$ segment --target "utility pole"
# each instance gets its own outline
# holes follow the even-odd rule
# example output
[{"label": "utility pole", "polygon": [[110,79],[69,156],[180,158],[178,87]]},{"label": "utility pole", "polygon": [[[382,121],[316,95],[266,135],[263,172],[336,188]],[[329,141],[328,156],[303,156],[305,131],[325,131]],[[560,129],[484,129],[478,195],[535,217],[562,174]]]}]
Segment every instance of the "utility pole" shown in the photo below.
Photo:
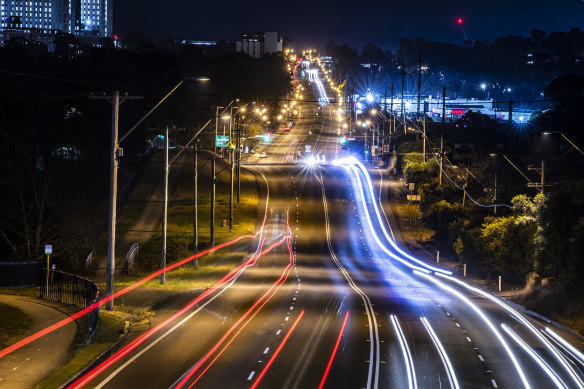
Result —
[{"label": "utility pole", "polygon": [[387,113],[387,88],[385,88],[384,93],[384,109]]},{"label": "utility pole", "polygon": [[[106,282],[106,296],[110,296],[113,292],[115,261],[115,242],[116,224],[117,202],[117,173],[119,164],[119,160],[123,155],[123,149],[119,147],[118,137],[119,123],[119,112],[120,98],[119,91],[115,91],[111,96],[91,96],[90,99],[99,99],[108,100],[112,105],[112,132],[110,162],[110,209],[108,225],[108,252]],[[142,99],[142,96],[124,96],[122,102],[128,99]],[[113,310],[113,299],[106,303],[106,310]]]},{"label": "utility pole", "polygon": [[426,107],[424,103],[423,114],[423,161],[425,164],[426,160]]},{"label": "utility pole", "polygon": [[495,216],[497,212],[497,208],[496,204],[497,200],[497,169],[495,166],[495,172],[494,189],[494,195],[493,202],[495,203],[494,208],[494,214]]},{"label": "utility pole", "polygon": [[[392,81],[391,88],[391,98],[390,109],[393,121],[393,130],[392,132],[392,128],[390,126],[390,134],[395,131],[395,115],[393,111],[393,107],[394,89],[394,84]],[[391,123],[389,124],[391,125]]]},{"label": "utility pole", "polygon": [[442,186],[443,164],[443,132],[441,135],[440,154],[440,162],[439,181],[439,185]]},{"label": "utility pole", "polygon": [[[169,129],[168,124],[165,128],[165,133],[164,140],[165,144],[164,155],[164,178],[163,201],[162,235],[161,263],[161,269],[164,269],[166,266],[166,249],[167,227],[168,203],[168,188],[169,166],[169,160],[168,156],[169,148]],[[165,277],[166,273],[162,271],[160,278],[160,283],[165,285]]]},{"label": "utility pole", "polygon": [[508,121],[511,122],[512,122],[513,110],[513,100],[509,100],[508,111]]},{"label": "utility pole", "polygon": [[540,193],[543,194],[544,194],[544,160],[542,160],[541,164],[541,168],[538,168],[528,167],[528,170],[534,170],[540,173],[541,177],[541,180],[539,185],[537,184],[531,184],[528,186],[535,187],[539,187],[540,189]]},{"label": "utility pole", "polygon": [[233,224],[233,216],[234,182],[234,151],[235,150],[230,147],[229,151],[230,159],[230,197],[229,220],[229,232],[232,232]]},{"label": "utility pole", "polygon": [[[193,200],[193,225],[194,245],[193,252],[195,256],[198,252],[198,142],[195,141],[193,155],[194,153],[194,177]],[[193,268],[198,268],[198,263],[197,258],[193,258]]]},{"label": "utility pole", "polygon": [[470,172],[469,169],[469,164],[467,164],[466,174],[465,183],[463,187],[463,195],[462,206],[464,209],[465,205],[466,191],[466,189],[468,185],[468,177]]},{"label": "utility pole", "polygon": [[236,146],[237,154],[236,152],[237,170],[237,201],[239,204],[240,200],[240,187],[241,165],[241,158],[242,160],[241,153],[241,127],[239,123],[239,118],[236,123],[236,132],[237,136],[236,141]]},{"label": "utility pole", "polygon": [[442,123],[445,123],[446,105],[446,89],[443,85],[442,103]]},{"label": "utility pole", "polygon": [[417,114],[419,115],[420,110],[421,92],[421,81],[422,61],[422,57],[421,53],[419,53],[419,57],[418,76],[418,87],[417,106]]},{"label": "utility pole", "polygon": [[405,61],[406,60],[402,59],[402,66],[401,87],[401,106],[402,116],[404,128],[404,134],[407,134],[407,129],[405,116],[404,95],[404,89],[405,69]]}]

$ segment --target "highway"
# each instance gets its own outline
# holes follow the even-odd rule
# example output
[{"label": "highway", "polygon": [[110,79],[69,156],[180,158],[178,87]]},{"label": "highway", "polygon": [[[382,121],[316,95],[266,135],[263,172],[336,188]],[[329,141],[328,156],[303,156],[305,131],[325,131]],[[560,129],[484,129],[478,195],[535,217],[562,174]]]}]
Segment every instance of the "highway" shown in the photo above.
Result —
[{"label": "highway", "polygon": [[[312,76],[301,81],[319,103],[301,103],[301,116],[290,133],[276,132],[270,143],[260,143],[255,152],[268,154],[266,158],[250,157],[245,167],[257,175],[262,200],[258,212],[260,236],[247,246],[248,255],[241,260],[245,266],[213,292],[126,353],[116,354],[95,370],[73,383],[70,387],[229,388],[517,388],[584,387],[583,362],[577,352],[563,346],[539,323],[525,316],[490,294],[478,290],[449,275],[447,271],[419,261],[395,243],[396,226],[389,223],[381,202],[386,200],[378,172],[351,159],[338,145],[339,132],[334,104],[326,102]],[[307,163],[311,155],[322,163]],[[562,337],[568,339],[567,335],[555,329]],[[303,147],[311,145],[310,153]]]}]

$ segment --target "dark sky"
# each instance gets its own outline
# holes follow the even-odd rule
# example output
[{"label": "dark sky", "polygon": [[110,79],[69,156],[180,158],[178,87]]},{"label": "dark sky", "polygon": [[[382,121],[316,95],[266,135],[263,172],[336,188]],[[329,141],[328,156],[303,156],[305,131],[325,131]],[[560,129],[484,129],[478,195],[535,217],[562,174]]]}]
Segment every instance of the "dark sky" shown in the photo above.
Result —
[{"label": "dark sky", "polygon": [[511,34],[527,36],[532,29],[540,29],[546,31],[567,31],[575,26],[584,30],[584,0],[431,0],[339,1],[225,0],[115,0],[116,7],[114,31],[121,36],[138,31],[157,37],[173,36],[195,39],[236,40],[240,32],[255,31],[277,31],[293,39],[294,46],[301,48],[310,45],[322,45],[331,39],[338,43],[348,43],[360,47],[371,40],[385,48],[397,48],[401,37],[424,37],[431,40],[459,43],[463,40],[462,28],[456,24],[456,18],[464,17],[464,29],[469,39],[488,40]]}]

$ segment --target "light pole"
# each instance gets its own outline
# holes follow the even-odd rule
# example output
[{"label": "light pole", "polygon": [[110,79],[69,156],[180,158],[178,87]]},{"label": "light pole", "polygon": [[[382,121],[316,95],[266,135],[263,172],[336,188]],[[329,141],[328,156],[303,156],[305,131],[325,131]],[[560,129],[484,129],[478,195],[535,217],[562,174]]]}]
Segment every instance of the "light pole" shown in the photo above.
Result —
[{"label": "light pole", "polygon": [[[113,291],[113,275],[115,268],[115,242],[116,220],[117,196],[117,174],[119,162],[119,158],[123,155],[123,150],[118,145],[129,136],[131,132],[135,129],[153,112],[175,91],[187,80],[208,81],[208,77],[189,77],[183,79],[175,86],[148,112],[132,127],[123,135],[121,139],[118,139],[118,124],[120,97],[118,92],[114,92],[111,98],[112,106],[112,146],[110,172],[110,207],[108,229],[108,252],[106,282],[106,296],[110,296]],[[136,99],[142,99],[142,96],[123,96],[123,100]],[[113,310],[113,299],[106,303],[106,310]],[[92,96],[91,99],[103,99],[110,100],[108,96]]]},{"label": "light pole", "polygon": [[541,133],[543,134],[541,135],[547,135],[558,134],[565,140],[581,154],[584,155],[584,151],[583,151],[573,142],[562,133],[558,131],[546,131]]}]

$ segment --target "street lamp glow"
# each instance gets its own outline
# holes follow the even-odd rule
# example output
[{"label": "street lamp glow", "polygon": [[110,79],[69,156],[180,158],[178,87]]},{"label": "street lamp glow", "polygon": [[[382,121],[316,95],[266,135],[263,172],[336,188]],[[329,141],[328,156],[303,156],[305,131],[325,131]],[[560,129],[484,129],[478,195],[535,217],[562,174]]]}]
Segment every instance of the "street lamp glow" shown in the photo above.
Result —
[{"label": "street lamp glow", "polygon": [[371,115],[376,115],[377,114],[377,110],[376,109],[372,109],[370,112]]},{"label": "street lamp glow", "polygon": [[366,98],[367,102],[372,103],[374,102],[374,97],[371,93],[367,93],[366,96]]},{"label": "street lamp glow", "polygon": [[483,92],[486,88],[488,86],[484,83],[483,84],[482,82],[480,86],[482,90],[483,88]]}]

